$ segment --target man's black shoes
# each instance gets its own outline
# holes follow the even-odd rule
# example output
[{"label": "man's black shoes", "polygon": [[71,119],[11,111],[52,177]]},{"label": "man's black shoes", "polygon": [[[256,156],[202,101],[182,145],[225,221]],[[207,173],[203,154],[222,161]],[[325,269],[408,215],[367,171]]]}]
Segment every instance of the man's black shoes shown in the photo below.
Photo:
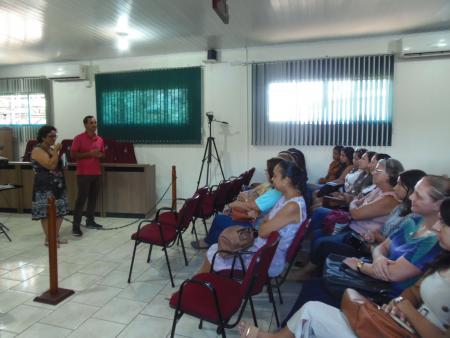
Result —
[{"label": "man's black shoes", "polygon": [[103,228],[103,226],[99,224],[94,221],[90,221],[86,222],[86,224],[87,229],[88,228],[95,229],[99,229]]},{"label": "man's black shoes", "polygon": [[77,226],[73,226],[72,231],[73,236],[80,237],[84,234],[83,233],[81,230],[79,225]]}]

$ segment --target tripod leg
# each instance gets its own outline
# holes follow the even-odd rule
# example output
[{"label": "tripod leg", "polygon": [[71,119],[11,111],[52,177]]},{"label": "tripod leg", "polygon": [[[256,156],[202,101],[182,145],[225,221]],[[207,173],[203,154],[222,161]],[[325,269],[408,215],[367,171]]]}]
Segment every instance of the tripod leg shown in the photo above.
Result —
[{"label": "tripod leg", "polygon": [[212,142],[214,147],[215,152],[217,161],[218,161],[218,162],[222,175],[224,181],[225,179],[224,173],[221,162],[217,149],[216,145],[215,140],[216,139],[212,138]]},{"label": "tripod leg", "polygon": [[[205,161],[207,158],[207,153],[208,149],[209,141],[208,141],[205,147],[204,154],[203,156],[202,163],[198,180],[197,185],[197,190],[199,187],[203,171]],[[207,184],[205,185],[208,185],[208,180],[207,178]],[[207,171],[209,168],[209,163],[208,166]]]}]

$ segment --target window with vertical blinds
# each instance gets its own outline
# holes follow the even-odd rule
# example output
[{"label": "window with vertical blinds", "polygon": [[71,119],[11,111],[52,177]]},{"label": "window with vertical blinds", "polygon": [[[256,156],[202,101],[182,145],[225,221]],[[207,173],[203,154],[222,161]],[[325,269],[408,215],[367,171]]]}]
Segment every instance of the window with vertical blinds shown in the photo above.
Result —
[{"label": "window with vertical blinds", "polygon": [[96,75],[96,88],[97,114],[99,134],[105,138],[137,143],[156,144],[201,144],[201,67],[154,70],[121,73],[101,74]]},{"label": "window with vertical blinds", "polygon": [[0,79],[0,126],[7,126],[13,128],[14,136],[20,142],[26,142],[31,139],[35,139],[39,128],[43,125],[53,123],[52,100],[52,94],[50,80],[43,77],[28,77],[24,78],[4,78]]},{"label": "window with vertical blinds", "polygon": [[253,64],[252,69],[252,145],[334,145],[339,144],[359,146],[390,146],[392,137],[392,96],[394,61],[393,55],[379,55],[375,56],[366,56],[331,58]]}]

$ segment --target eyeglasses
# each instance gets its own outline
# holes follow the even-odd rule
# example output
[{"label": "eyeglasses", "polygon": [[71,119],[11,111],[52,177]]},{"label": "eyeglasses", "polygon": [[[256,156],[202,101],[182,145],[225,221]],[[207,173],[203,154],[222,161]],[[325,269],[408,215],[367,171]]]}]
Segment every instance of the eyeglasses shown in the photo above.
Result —
[{"label": "eyeglasses", "polygon": [[385,170],[384,169],[376,168],[372,171],[375,173],[385,173]]}]

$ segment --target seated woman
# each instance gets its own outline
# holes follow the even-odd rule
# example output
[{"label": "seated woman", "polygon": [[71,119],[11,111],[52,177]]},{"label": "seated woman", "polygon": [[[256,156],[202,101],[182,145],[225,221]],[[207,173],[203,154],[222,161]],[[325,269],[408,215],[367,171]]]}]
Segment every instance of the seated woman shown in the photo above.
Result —
[{"label": "seated woman", "polygon": [[400,174],[396,185],[394,189],[397,199],[403,202],[395,208],[394,208],[389,217],[380,230],[369,231],[363,235],[365,241],[372,246],[382,242],[397,229],[405,217],[411,213],[411,203],[410,196],[413,192],[415,186],[419,180],[426,176],[426,173],[421,170],[415,169],[405,171]]},{"label": "seated woman", "polygon": [[[272,181],[273,187],[282,193],[282,197],[272,209],[266,219],[261,225],[258,232],[258,236],[248,251],[255,252],[264,245],[270,233],[274,231],[278,231],[280,235],[280,240],[269,270],[269,276],[277,276],[282,272],[285,266],[286,253],[297,231],[306,218],[306,206],[300,188],[304,184],[305,178],[304,171],[292,162],[283,160],[274,168],[274,175]],[[218,248],[217,244],[213,244],[208,250],[207,254],[199,272],[209,272],[211,267],[211,261]],[[214,270],[218,271],[228,269],[232,267],[233,258],[224,258],[217,254],[214,266]],[[244,263],[247,267],[251,260],[251,255],[244,255]]]},{"label": "seated woman", "polygon": [[[209,231],[205,239],[191,242],[192,246],[197,249],[208,249],[212,244],[217,243],[220,233],[226,228],[233,225],[251,226],[258,228],[264,217],[263,216],[271,210],[281,197],[281,193],[272,187],[271,182],[273,175],[273,169],[281,160],[285,160],[293,162],[304,171],[306,177],[306,165],[304,156],[302,152],[294,148],[291,148],[286,151],[282,151],[278,153],[277,157],[269,159],[267,163],[266,175],[268,175],[268,182],[259,185],[254,189],[249,192],[241,192],[237,200],[229,204],[229,208],[240,208],[247,212],[248,217],[253,219],[253,221],[239,221],[233,220],[228,211],[216,215]],[[304,197],[307,193],[306,181],[300,189]],[[305,197],[305,202],[308,207],[308,203]]]},{"label": "seated woman", "polygon": [[195,249],[208,249],[212,244],[217,243],[220,233],[226,228],[233,225],[253,226],[259,222],[258,219],[261,219],[260,214],[264,214],[271,210],[272,208],[281,197],[282,193],[277,190],[272,188],[270,181],[272,180],[274,167],[283,159],[279,157],[268,159],[266,172],[269,183],[263,194],[255,193],[255,189],[262,190],[260,187],[262,185],[266,186],[266,184],[261,184],[250,193],[245,192],[245,195],[241,193],[239,199],[229,204],[229,208],[239,208],[246,211],[249,217],[253,217],[253,221],[239,221],[233,220],[228,211],[215,216],[210,229],[206,237],[202,240],[190,242]]},{"label": "seated woman", "polygon": [[345,167],[341,164],[340,159],[340,154],[343,147],[341,145],[337,145],[333,148],[332,159],[333,159],[329,166],[327,173],[328,174],[324,177],[319,179],[318,183],[320,184],[324,184],[328,182],[336,180],[341,174]]},{"label": "seated woman", "polygon": [[319,190],[314,191],[312,201],[312,210],[322,206],[322,196],[338,190],[341,185],[344,185],[345,181],[345,177],[354,169],[353,160],[354,149],[351,147],[344,147],[341,151],[340,156],[340,160],[341,164],[344,168],[341,174],[337,179],[333,180],[322,186],[318,186]]},{"label": "seated woman", "polygon": [[[438,221],[440,205],[444,199],[450,196],[450,180],[445,177],[428,175],[424,177],[417,183],[413,193],[410,197],[412,204],[411,209],[414,214],[406,217],[400,225],[398,230],[373,250],[373,264],[366,263],[357,258],[348,258],[343,262],[351,268],[374,278],[390,282],[392,296],[397,296],[406,288],[415,283],[420,276],[425,272],[429,264],[440,252],[440,248],[436,234],[432,229],[433,225]],[[317,278],[305,282],[293,308],[287,318],[289,318],[308,301],[318,300],[337,307],[340,300],[329,293],[322,278]]]},{"label": "seated woman", "polygon": [[347,228],[332,236],[327,236],[323,228],[323,222],[325,218],[332,210],[321,208],[315,211],[311,220],[310,228],[313,233],[313,241],[311,245],[309,257],[310,261],[303,269],[296,273],[295,277],[299,280],[307,280],[322,265],[326,258],[331,253],[340,254],[346,256],[353,255],[354,251],[352,247],[345,245],[353,230],[361,235],[369,231],[379,230],[387,220],[391,212],[399,203],[394,192],[394,186],[395,186],[399,175],[403,168],[400,162],[394,159],[380,160],[373,174],[373,181],[376,186],[371,192],[362,198],[354,200],[350,203],[349,210],[349,214],[352,220]]},{"label": "seated woman", "polygon": [[402,223],[400,228],[374,249],[372,253],[373,263],[363,264],[356,258],[348,258],[343,262],[351,268],[378,279],[391,282],[394,291],[401,291],[415,282],[415,277],[420,275],[424,266],[429,260],[429,256],[435,255],[436,234],[432,229],[433,225],[437,222],[440,205],[443,199],[450,195],[450,184],[447,178],[429,175],[424,177],[418,182],[414,191],[411,195],[411,209],[415,215],[407,218]]},{"label": "seated woman", "polygon": [[[335,203],[341,206],[347,205],[356,197],[360,198],[364,196],[361,194],[362,190],[372,185],[372,170],[370,166],[370,162],[376,153],[371,151],[366,151],[359,159],[356,164],[358,166],[360,173],[355,182],[344,191],[346,192],[335,192],[330,195],[333,199],[339,199],[341,203],[336,203],[339,201],[335,201]],[[324,207],[327,204],[324,198]]]},{"label": "seated woman", "polygon": [[[436,222],[433,228],[438,234],[439,245],[444,250],[441,255],[436,258],[423,278],[414,285],[404,291],[401,296],[393,300],[388,304],[383,306],[384,311],[397,316],[410,325],[416,331],[418,336],[423,337],[443,338],[450,336],[450,313],[449,309],[450,299],[450,199],[445,199],[440,206],[441,221]],[[308,302],[295,313],[284,328],[275,333],[266,333],[244,321],[239,324],[240,338],[294,338],[307,337],[326,338],[336,336],[343,338],[357,338],[342,311],[336,308],[320,302]]]},{"label": "seated woman", "polygon": [[359,162],[361,158],[367,151],[367,149],[363,148],[359,148],[354,151],[352,164],[353,162],[353,169],[345,176],[344,183],[343,191],[346,192],[350,193],[353,191],[354,185],[360,177],[360,176],[364,174],[364,170],[360,168]]}]

